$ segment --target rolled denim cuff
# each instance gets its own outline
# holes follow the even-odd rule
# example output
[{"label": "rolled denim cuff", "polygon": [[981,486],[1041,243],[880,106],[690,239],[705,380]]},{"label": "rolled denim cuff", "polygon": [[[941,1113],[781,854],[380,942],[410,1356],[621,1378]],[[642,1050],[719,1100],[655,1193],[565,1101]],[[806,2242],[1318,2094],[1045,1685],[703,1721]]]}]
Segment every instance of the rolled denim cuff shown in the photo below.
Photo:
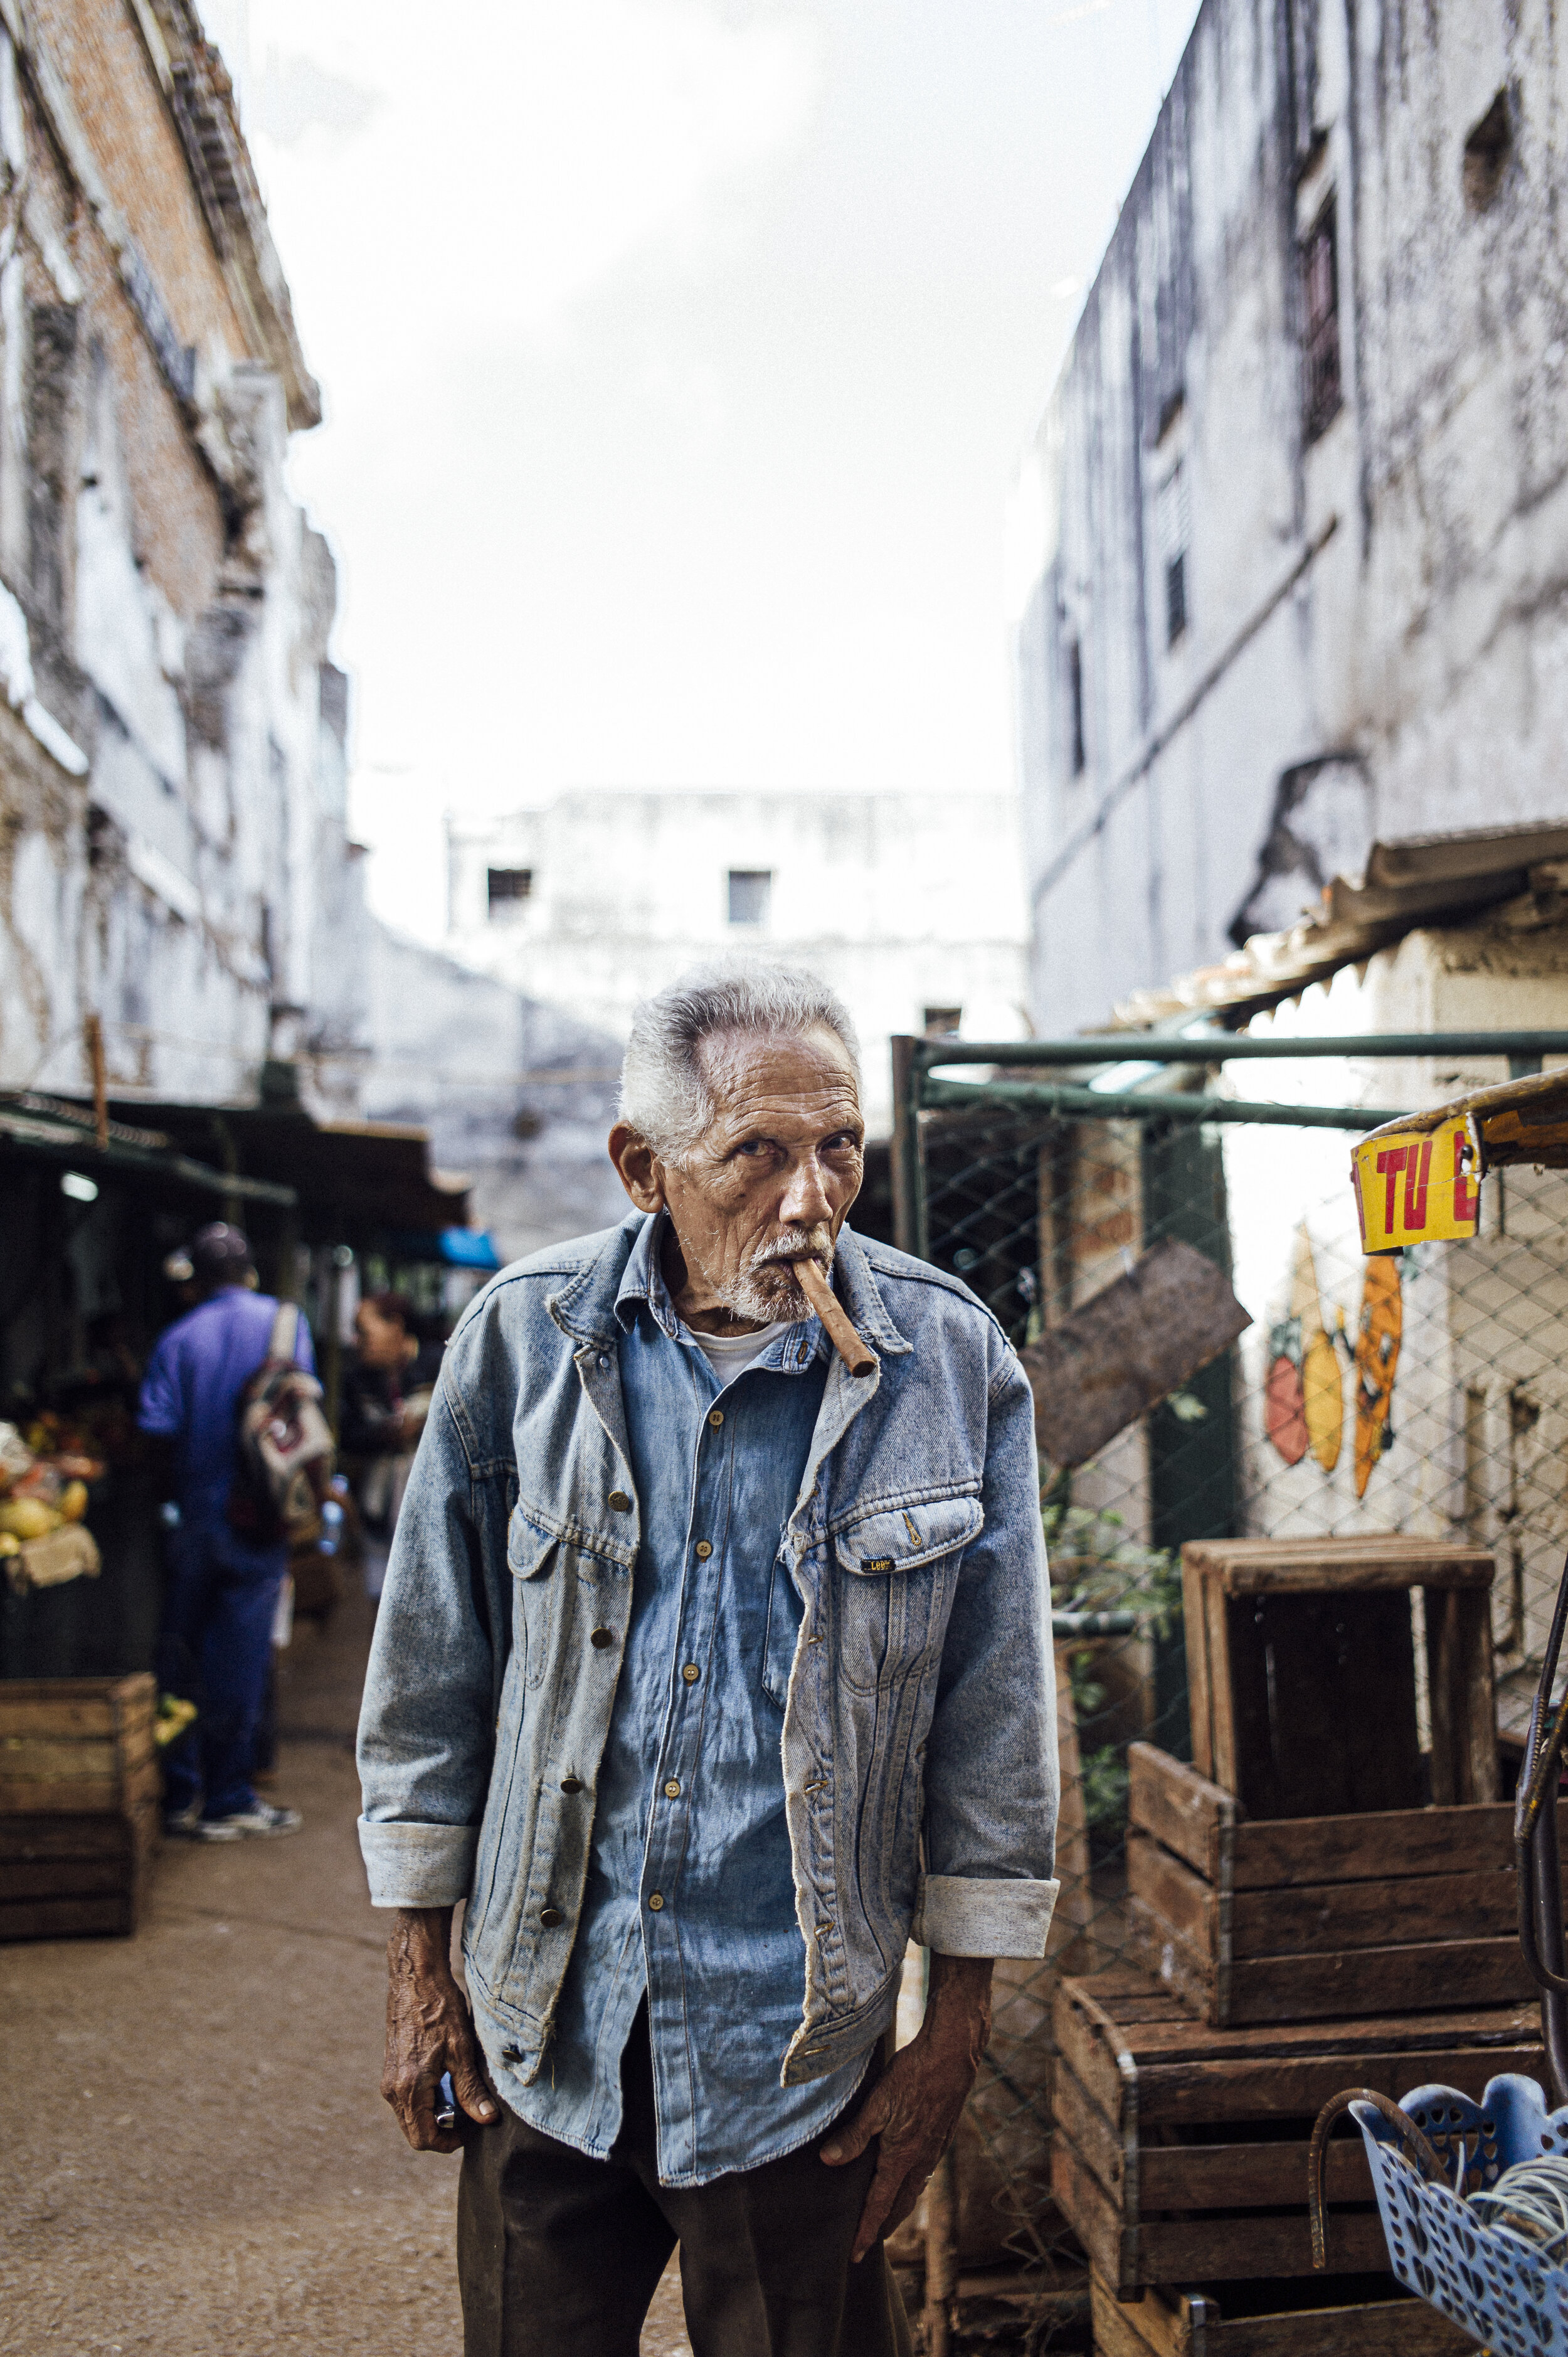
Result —
[{"label": "rolled denim cuff", "polygon": [[921,1878],[912,1932],[915,1942],[939,1953],[959,1956],[1033,1959],[1043,1957],[1059,1886],[1058,1879],[985,1878],[935,1875]]},{"label": "rolled denim cuff", "polygon": [[428,1823],[373,1822],[361,1816],[357,1826],[373,1906],[384,1908],[453,1907],[469,1895],[479,1828]]}]

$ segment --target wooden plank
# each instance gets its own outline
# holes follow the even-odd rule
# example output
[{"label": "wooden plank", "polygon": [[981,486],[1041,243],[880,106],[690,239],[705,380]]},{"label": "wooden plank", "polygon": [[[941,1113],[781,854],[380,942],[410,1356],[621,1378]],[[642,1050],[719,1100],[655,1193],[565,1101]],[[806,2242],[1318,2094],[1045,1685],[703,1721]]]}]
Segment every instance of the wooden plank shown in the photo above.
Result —
[{"label": "wooden plank", "polygon": [[1109,2035],[1120,2042],[1136,2065],[1189,2057],[1208,2059],[1283,2057],[1300,2052],[1351,2054],[1525,2042],[1538,2038],[1538,2018],[1531,2006],[1510,2004],[1456,2009],[1404,2010],[1380,2018],[1353,2018],[1329,2022],[1283,2022],[1263,2027],[1214,2028],[1195,2018],[1121,2025],[1115,2019],[1115,1996],[1101,2000],[1099,1979],[1091,1977],[1066,1982],[1064,1991],[1106,2022]]},{"label": "wooden plank", "polygon": [[33,1899],[70,1897],[83,1898],[129,1894],[134,1885],[139,1864],[134,1857],[129,1854],[120,1858],[102,1857],[35,1862],[7,1860],[0,1865],[0,1904]]},{"label": "wooden plank", "polygon": [[[1418,1926],[1433,1927],[1429,1945],[1444,1946],[1446,1929],[1461,1926],[1469,1938],[1511,1934],[1517,1922],[1517,1880],[1513,1872],[1487,1871],[1326,1884],[1232,1894],[1231,1948],[1233,1961],[1389,1946],[1400,1939],[1412,1945]],[[1163,1898],[1167,1876],[1159,1885]]]},{"label": "wooden plank", "polygon": [[1114,2287],[1126,2287],[1136,2282],[1133,2237],[1124,2233],[1121,2212],[1065,2137],[1053,2138],[1051,2159],[1051,2194],[1094,2266]]},{"label": "wooden plank", "polygon": [[1218,1881],[1218,1844],[1221,1829],[1234,1827],[1240,1813],[1233,1795],[1156,1746],[1137,1741],[1128,1748],[1130,1824],[1149,1834],[1211,1882]]},{"label": "wooden plank", "polygon": [[[1300,2141],[1263,2140],[1222,2145],[1144,2146],[1138,2160],[1138,2199],[1142,2218],[1162,2211],[1192,2212],[1283,2208],[1307,2201],[1309,2141],[1304,2136]],[[1328,2201],[1367,2203],[1376,2199],[1360,2136],[1353,2131],[1329,2147],[1326,2173]]]},{"label": "wooden plank", "polygon": [[1432,1541],[1396,1534],[1359,1537],[1283,1540],[1254,1539],[1187,1542],[1182,1557],[1206,1583],[1220,1584],[1230,1596],[1423,1586],[1489,1588],[1495,1577],[1495,1559],[1489,1552],[1458,1542]]},{"label": "wooden plank", "polygon": [[1096,2357],[1190,2357],[1190,2336],[1185,2341],[1172,2336],[1165,2327],[1164,2314],[1155,2315],[1157,2294],[1151,2293],[1139,2301],[1119,2301],[1114,2288],[1097,2275],[1091,2275],[1091,2310],[1093,2344]]},{"label": "wooden plank", "polygon": [[155,1758],[128,1770],[124,1777],[52,1781],[0,1776],[0,1815],[55,1814],[90,1816],[118,1813],[131,1814],[145,1799],[156,1798],[159,1789],[159,1769]]},{"label": "wooden plank", "polygon": [[1231,1970],[1229,2018],[1236,2024],[1311,2020],[1393,2012],[1446,2002],[1456,2006],[1498,2004],[1525,1998],[1533,1987],[1514,1937],[1369,1948],[1322,1955],[1233,1960]]},{"label": "wooden plank", "polygon": [[[1232,1843],[1232,1883],[1236,1893],[1248,1889],[1511,1868],[1514,1857],[1511,1807],[1497,1804],[1447,1809],[1425,1808],[1281,1820],[1243,1819],[1236,1824]],[[1560,1835],[1568,1830],[1568,1811],[1560,1805]]]},{"label": "wooden plank", "polygon": [[1432,1735],[1432,1799],[1438,1805],[1496,1801],[1498,1790],[1496,1718],[1489,1598],[1483,1593],[1431,1590],[1425,1600],[1426,1644]]},{"label": "wooden plank", "polygon": [[120,1719],[114,1699],[109,1694],[47,1698],[29,1695],[19,1702],[5,1697],[2,1685],[14,1682],[0,1682],[0,1739],[12,1736],[113,1737]]},{"label": "wooden plank", "polygon": [[1166,1922],[1176,1935],[1196,1944],[1201,1953],[1212,1955],[1216,1932],[1217,1895],[1211,1883],[1147,1834],[1135,1827],[1128,1832],[1126,1854],[1127,1889]]},{"label": "wooden plank", "polygon": [[156,1682],[150,1674],[141,1673],[116,1679],[0,1680],[0,1733],[32,1731],[36,1713],[69,1714],[80,1708],[105,1710],[111,1726],[126,1727],[152,1723],[156,1705]]},{"label": "wooden plank", "polygon": [[1420,2083],[1450,2083],[1478,2101],[1489,2078],[1508,2071],[1534,2077],[1544,2085],[1546,2065],[1540,2041],[1510,2049],[1465,2050],[1355,2058],[1341,2055],[1279,2061],[1177,2063],[1142,2071],[1138,2081],[1140,2122],[1149,2131],[1169,2127],[1265,2119],[1310,2121],[1331,2097],[1351,2085],[1365,2085],[1397,2101]]},{"label": "wooden plank", "polygon": [[1108,2119],[1119,2126],[1122,2121],[1127,2076],[1118,2061],[1125,2047],[1128,2031],[1115,2023],[1095,1996],[1098,1982],[1067,1979],[1061,1984],[1052,2013],[1058,2067],[1071,2070]]},{"label": "wooden plank", "polygon": [[[1229,1685],[1215,1687],[1216,1781],[1238,1795],[1250,1817],[1294,1818],[1421,1805],[1427,1798],[1426,1773],[1419,1745],[1413,1638],[1408,1589],[1225,1596],[1219,1583],[1210,1583],[1210,1612],[1223,1606],[1230,1658]],[[1229,1704],[1234,1772],[1222,1773],[1219,1731]]]},{"label": "wooden plank", "polygon": [[131,1730],[124,1736],[88,1737],[0,1734],[0,1781],[71,1781],[83,1778],[110,1778],[155,1757],[156,1746],[151,1725]]},{"label": "wooden plank", "polygon": [[[1139,1895],[1130,1895],[1127,1906],[1128,1951],[1160,1978],[1187,2012],[1215,2023],[1228,2013],[1214,1955],[1205,1942],[1182,1935]],[[1223,1990],[1228,1993],[1230,1976],[1227,1973]]]},{"label": "wooden plank", "polygon": [[[1152,2284],[1313,2275],[1308,2218],[1304,2201],[1298,2216],[1247,2215],[1243,2233],[1230,2217],[1141,2221],[1130,2281]],[[1328,2225],[1330,2266],[1336,2273],[1372,2273],[1388,2270],[1388,2259],[1380,2218],[1375,2211],[1330,2212]]]},{"label": "wooden plank", "polygon": [[113,1898],[55,1899],[0,1902],[0,1943],[90,1935],[124,1937],[134,1929],[134,1909],[131,1896],[124,1894]]},{"label": "wooden plank", "polygon": [[1208,1773],[1216,1783],[1232,1793],[1238,1792],[1238,1762],[1232,1699],[1234,1684],[1230,1639],[1230,1619],[1223,1589],[1218,1581],[1205,1580],[1200,1584],[1203,1606],[1204,1646],[1208,1666],[1208,1703],[1211,1740]]},{"label": "wooden plank", "polygon": [[94,1816],[0,1816],[0,1877],[9,1862],[50,1859],[121,1857],[131,1855],[145,1820],[150,1819],[151,1830],[156,1832],[156,1813],[144,1811],[131,1817],[118,1813]]},{"label": "wooden plank", "polygon": [[1065,2137],[1112,2201],[1120,2208],[1123,2199],[1124,2156],[1122,2134],[1058,2057],[1052,2089],[1053,2128],[1058,2138]]},{"label": "wooden plank", "polygon": [[1183,1547],[1183,1605],[1189,1706],[1189,1719],[1195,1773],[1203,1780],[1213,1778],[1213,1724],[1211,1685],[1212,1669],[1208,1656],[1204,1578],[1197,1564],[1188,1560],[1189,1549]]}]

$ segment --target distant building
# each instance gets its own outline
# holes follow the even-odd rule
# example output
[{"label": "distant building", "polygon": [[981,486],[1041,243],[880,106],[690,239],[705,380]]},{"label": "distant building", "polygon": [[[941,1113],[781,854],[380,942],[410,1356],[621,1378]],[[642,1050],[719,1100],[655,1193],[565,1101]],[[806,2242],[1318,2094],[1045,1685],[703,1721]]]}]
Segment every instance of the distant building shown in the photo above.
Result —
[{"label": "distant building", "polygon": [[1356,878],[1374,840],[1563,817],[1568,805],[1568,272],[1561,213],[1568,61],[1545,0],[1411,14],[1377,0],[1358,16],[1305,0],[1206,0],[1085,307],[1020,489],[1036,568],[1017,635],[1021,759],[1033,931],[1032,1006],[1053,1031],[1101,1021],[1112,1006],[1293,921],[1335,875]]},{"label": "distant building", "polygon": [[454,955],[624,1041],[636,1001],[672,980],[693,961],[740,952],[805,964],[841,991],[863,1035],[870,1129],[885,1135],[890,1124],[889,1035],[953,1030],[982,1039],[1019,1037],[1023,1031],[1025,910],[1015,802],[1012,796],[626,791],[575,791],[539,810],[449,821],[449,946]]},{"label": "distant building", "polygon": [[7,850],[0,873],[0,1086],[81,1087],[89,1073],[83,1019],[100,1018],[111,1086],[209,1103],[252,1095],[263,1061],[306,1053],[317,1103],[352,1102],[364,1013],[364,922],[358,866],[345,834],[346,682],[328,656],[337,586],[329,550],[290,498],[284,477],[288,437],[321,416],[221,61],[188,0],[37,0],[0,27],[0,186],[6,212],[0,292],[0,792]]}]

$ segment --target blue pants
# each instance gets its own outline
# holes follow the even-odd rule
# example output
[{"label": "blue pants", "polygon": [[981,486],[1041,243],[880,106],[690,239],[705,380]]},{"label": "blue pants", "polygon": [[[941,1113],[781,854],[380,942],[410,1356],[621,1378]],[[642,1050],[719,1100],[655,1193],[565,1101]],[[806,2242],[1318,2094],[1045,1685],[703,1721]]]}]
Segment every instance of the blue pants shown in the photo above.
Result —
[{"label": "blue pants", "polygon": [[197,1702],[199,1717],[165,1753],[165,1808],[170,1815],[183,1813],[200,1796],[206,1818],[226,1816],[255,1804],[251,1778],[255,1736],[265,1689],[273,1621],[288,1555],[282,1544],[257,1549],[238,1538],[225,1522],[193,1519],[168,1533],[166,1587],[159,1646],[159,1686]]}]

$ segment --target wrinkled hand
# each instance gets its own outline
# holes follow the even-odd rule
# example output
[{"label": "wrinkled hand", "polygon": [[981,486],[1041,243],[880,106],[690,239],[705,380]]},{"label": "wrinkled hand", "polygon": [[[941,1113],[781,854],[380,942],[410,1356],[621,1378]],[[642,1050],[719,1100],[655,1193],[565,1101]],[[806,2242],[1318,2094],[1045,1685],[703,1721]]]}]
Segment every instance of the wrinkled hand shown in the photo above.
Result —
[{"label": "wrinkled hand", "polygon": [[417,2150],[452,2152],[461,2148],[462,2137],[456,2130],[437,2131],[435,2121],[440,2077],[449,2071],[459,2106],[467,2116],[485,2125],[499,2118],[499,2108],[487,2082],[467,2005],[455,1980],[450,1967],[451,1909],[399,1910],[388,1946],[389,1981],[386,2037],[381,2093],[396,2115],[408,2142]]},{"label": "wrinkled hand", "polygon": [[822,2147],[821,2158],[830,2166],[843,2166],[862,2155],[874,2136],[879,2138],[878,2162],[856,2232],[851,2261],[859,2262],[879,2236],[891,2233],[911,2212],[929,2176],[953,2138],[990,2033],[992,1961],[947,1957],[933,1953],[926,2016],[917,2037],[898,2053],[851,2122]]}]

